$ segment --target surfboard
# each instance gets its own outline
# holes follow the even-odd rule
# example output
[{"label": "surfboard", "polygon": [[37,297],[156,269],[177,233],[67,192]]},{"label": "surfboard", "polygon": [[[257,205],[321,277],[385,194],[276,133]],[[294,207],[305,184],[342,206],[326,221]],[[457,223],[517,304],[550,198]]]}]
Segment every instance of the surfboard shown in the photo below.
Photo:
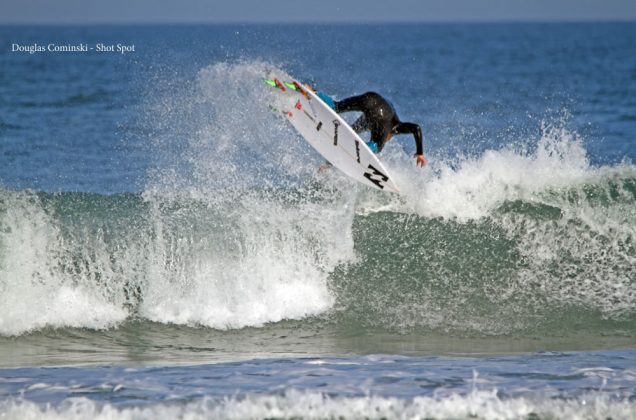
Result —
[{"label": "surfboard", "polygon": [[335,167],[354,180],[373,188],[390,192],[399,193],[399,189],[388,171],[381,162],[349,124],[310,89],[304,86],[296,80],[282,81],[274,78],[264,80],[267,84],[275,88],[280,100],[276,107],[311,146]]}]

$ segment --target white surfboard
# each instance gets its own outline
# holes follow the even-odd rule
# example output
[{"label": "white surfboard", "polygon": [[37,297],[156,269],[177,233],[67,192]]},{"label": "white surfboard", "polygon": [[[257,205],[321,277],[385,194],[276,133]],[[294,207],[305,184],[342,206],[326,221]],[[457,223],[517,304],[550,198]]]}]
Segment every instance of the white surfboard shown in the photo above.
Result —
[{"label": "white surfboard", "polygon": [[334,166],[351,178],[368,186],[385,191],[400,193],[392,177],[377,157],[347,122],[324,102],[313,92],[295,80],[291,82],[283,82],[275,79],[267,82],[275,86],[280,97],[280,110],[302,136],[327,160]]}]

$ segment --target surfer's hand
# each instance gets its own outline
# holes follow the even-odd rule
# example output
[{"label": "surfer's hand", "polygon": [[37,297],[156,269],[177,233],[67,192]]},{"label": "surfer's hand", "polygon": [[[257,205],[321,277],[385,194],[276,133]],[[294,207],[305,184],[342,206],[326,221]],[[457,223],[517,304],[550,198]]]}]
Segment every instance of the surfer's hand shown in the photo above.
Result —
[{"label": "surfer's hand", "polygon": [[416,166],[420,167],[424,167],[426,165],[427,161],[424,155],[422,154],[420,155],[416,155]]}]

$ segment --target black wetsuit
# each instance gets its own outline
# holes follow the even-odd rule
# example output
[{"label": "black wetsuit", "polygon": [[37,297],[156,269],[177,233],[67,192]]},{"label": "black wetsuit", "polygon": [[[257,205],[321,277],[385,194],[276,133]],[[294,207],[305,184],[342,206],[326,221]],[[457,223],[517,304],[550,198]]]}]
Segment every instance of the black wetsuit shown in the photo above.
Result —
[{"label": "black wetsuit", "polygon": [[352,111],[362,112],[363,114],[351,127],[357,132],[368,130],[371,132],[371,141],[378,145],[378,152],[382,150],[384,146],[388,141],[391,134],[404,134],[409,133],[414,136],[416,144],[416,154],[423,155],[422,136],[420,126],[416,124],[407,122],[401,122],[393,106],[385,99],[380,95],[374,92],[368,92],[361,95],[348,98],[335,103],[335,109],[337,113]]}]

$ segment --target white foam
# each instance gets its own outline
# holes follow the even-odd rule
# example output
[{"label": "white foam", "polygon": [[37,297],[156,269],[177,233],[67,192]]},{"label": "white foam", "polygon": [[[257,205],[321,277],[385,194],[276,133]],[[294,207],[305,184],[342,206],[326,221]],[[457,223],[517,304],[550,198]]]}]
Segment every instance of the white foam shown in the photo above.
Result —
[{"label": "white foam", "polygon": [[506,147],[498,150],[489,150],[477,157],[466,157],[453,164],[431,158],[430,166],[423,170],[415,167],[396,144],[388,152],[386,158],[392,165],[404,192],[403,200],[394,200],[394,210],[413,212],[425,217],[439,217],[463,221],[474,220],[490,215],[502,202],[521,199],[531,201],[539,199],[538,194],[550,189],[564,188],[585,182],[598,176],[600,170],[590,167],[582,140],[579,136],[561,127],[545,125],[535,151],[531,153]]},{"label": "white foam", "polygon": [[4,245],[0,257],[0,335],[15,335],[48,326],[57,327],[69,326],[73,327],[106,328],[126,318],[127,312],[104,296],[103,291],[95,288],[85,282],[85,273],[73,273],[60,268],[64,258],[69,258],[69,248],[62,239],[55,221],[44,212],[36,196],[29,193],[16,193],[4,192],[6,211],[0,218],[0,244]]},{"label": "white foam", "polygon": [[[249,200],[234,221],[233,234],[239,238],[224,245],[226,249],[213,253],[202,253],[180,248],[155,252],[160,256],[165,252],[182,256],[178,264],[159,271],[146,288],[140,314],[155,321],[182,324],[199,324],[216,328],[239,328],[247,326],[259,326],[284,319],[298,319],[327,311],[334,302],[326,283],[329,271],[353,252],[352,236],[346,232],[350,225],[351,211],[331,211],[331,216],[337,216],[341,222],[333,223],[330,218],[325,218],[325,210],[311,204],[289,207],[275,201]],[[163,231],[160,240],[169,243],[165,237],[171,233]]]},{"label": "white foam", "polygon": [[229,397],[221,400],[205,399],[185,404],[166,403],[130,408],[118,408],[108,404],[103,405],[84,398],[66,400],[57,408],[49,406],[41,407],[29,401],[0,401],[0,415],[7,419],[49,419],[53,420],[90,418],[102,420],[111,419],[154,419],[175,418],[202,419],[210,418],[223,419],[302,418],[312,419],[323,418],[386,418],[405,419],[428,418],[459,418],[504,419],[536,417],[541,418],[602,419],[630,419],[636,417],[636,404],[627,400],[613,400],[603,394],[592,394],[566,399],[533,397],[499,398],[496,391],[476,391],[466,395],[452,394],[442,398],[428,397],[418,397],[411,399],[375,396],[347,397],[329,397],[322,393],[302,392],[290,390],[283,395],[249,395],[244,398]]},{"label": "white foam", "polygon": [[[219,224],[232,225],[232,231],[214,240],[225,243],[213,252],[201,253],[175,240],[169,215],[153,215],[157,240],[154,252],[157,267],[174,255],[181,256],[173,267],[158,270],[147,284],[140,312],[143,316],[156,321],[183,324],[199,324],[216,328],[238,328],[319,314],[329,310],[334,301],[327,285],[328,274],[339,263],[354,256],[351,229],[353,213],[346,200],[332,200],[319,205],[308,203],[288,204],[285,195],[261,193],[259,189],[276,185],[293,185],[295,178],[309,179],[316,169],[306,163],[313,156],[308,145],[269,107],[271,90],[262,82],[269,66],[259,62],[243,63],[218,63],[200,70],[192,91],[187,93],[185,101],[205,111],[191,112],[178,119],[178,126],[186,125],[193,134],[180,142],[177,162],[188,161],[191,170],[156,168],[144,195],[151,204],[157,205],[176,196],[179,201],[195,200],[206,203],[210,211],[219,211]],[[173,154],[171,141],[159,141],[158,153]]]}]

